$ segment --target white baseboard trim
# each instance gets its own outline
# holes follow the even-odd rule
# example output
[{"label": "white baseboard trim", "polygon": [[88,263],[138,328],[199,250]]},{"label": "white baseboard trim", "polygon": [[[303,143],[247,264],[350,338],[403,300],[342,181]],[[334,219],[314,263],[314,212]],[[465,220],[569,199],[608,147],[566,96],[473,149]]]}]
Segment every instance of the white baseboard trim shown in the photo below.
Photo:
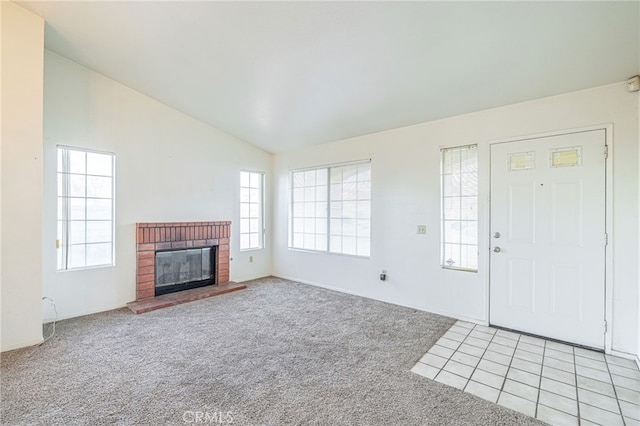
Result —
[{"label": "white baseboard trim", "polygon": [[9,351],[28,347],[42,344],[44,342],[44,338],[41,337],[40,339],[25,341],[11,345],[6,347],[2,347],[2,352],[6,352]]},{"label": "white baseboard trim", "polygon": [[353,295],[394,305],[434,314],[472,323],[482,325],[489,325],[486,321],[479,319],[456,315],[449,312],[433,310],[428,310],[408,304],[403,304],[379,298],[373,297],[369,295],[358,292],[336,287],[288,276],[273,274],[274,277],[322,288],[342,293]]}]

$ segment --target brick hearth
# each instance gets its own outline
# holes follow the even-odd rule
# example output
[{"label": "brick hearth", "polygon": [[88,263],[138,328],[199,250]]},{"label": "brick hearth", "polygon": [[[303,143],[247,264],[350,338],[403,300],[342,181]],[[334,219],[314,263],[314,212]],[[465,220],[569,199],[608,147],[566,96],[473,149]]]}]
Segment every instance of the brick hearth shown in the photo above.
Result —
[{"label": "brick hearth", "polygon": [[215,284],[223,284],[229,282],[229,253],[230,221],[218,221],[214,222],[184,222],[162,223],[136,223],[137,259],[136,301],[138,301],[154,297],[155,275],[155,251],[159,250],[211,246],[217,246],[215,265]]}]

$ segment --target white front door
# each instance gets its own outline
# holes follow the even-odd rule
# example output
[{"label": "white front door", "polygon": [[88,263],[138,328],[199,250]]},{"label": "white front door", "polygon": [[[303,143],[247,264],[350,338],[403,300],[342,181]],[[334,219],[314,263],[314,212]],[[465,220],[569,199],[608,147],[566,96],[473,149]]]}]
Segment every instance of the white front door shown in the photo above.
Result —
[{"label": "white front door", "polygon": [[491,145],[491,207],[490,324],[596,348],[604,348],[605,290],[605,256],[606,236],[605,229],[606,183],[605,130],[595,130]]}]

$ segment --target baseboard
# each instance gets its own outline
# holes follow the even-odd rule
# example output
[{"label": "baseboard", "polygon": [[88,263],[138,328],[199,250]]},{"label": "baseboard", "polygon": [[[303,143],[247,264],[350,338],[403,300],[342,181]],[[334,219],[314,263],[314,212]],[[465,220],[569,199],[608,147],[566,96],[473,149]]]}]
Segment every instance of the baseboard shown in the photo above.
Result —
[{"label": "baseboard", "polygon": [[427,310],[423,308],[408,304],[403,304],[379,298],[373,297],[369,295],[358,292],[314,282],[286,276],[273,274],[274,277],[322,288],[329,290],[361,297],[403,307],[447,317],[480,325],[489,325],[486,321],[480,319],[467,317],[454,314],[449,312],[434,310]]},{"label": "baseboard", "polygon": [[28,347],[39,345],[43,343],[45,339],[41,337],[40,339],[33,340],[21,342],[16,344],[5,347],[2,347],[2,351],[0,352],[5,352]]}]

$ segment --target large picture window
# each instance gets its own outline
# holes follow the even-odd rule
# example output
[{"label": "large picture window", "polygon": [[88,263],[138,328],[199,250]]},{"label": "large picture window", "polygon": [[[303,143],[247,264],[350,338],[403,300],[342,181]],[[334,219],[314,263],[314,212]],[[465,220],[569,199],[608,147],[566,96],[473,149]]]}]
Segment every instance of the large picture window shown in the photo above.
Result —
[{"label": "large picture window", "polygon": [[441,197],[441,240],[442,266],[446,268],[477,271],[478,265],[478,171],[477,144],[460,147],[441,149],[441,182],[442,186]]},{"label": "large picture window", "polygon": [[89,151],[77,148],[57,147],[57,270],[64,270],[89,267],[113,265],[114,239],[114,173],[115,159],[113,154]]},{"label": "large picture window", "polygon": [[336,165],[291,172],[291,225],[290,248],[309,250],[368,257],[370,252],[371,206],[371,163],[368,161],[341,165]]},{"label": "large picture window", "polygon": [[264,180],[264,173],[256,172],[240,171],[240,250],[246,250],[259,249],[263,248],[264,233],[263,206],[264,190],[263,192]]}]

